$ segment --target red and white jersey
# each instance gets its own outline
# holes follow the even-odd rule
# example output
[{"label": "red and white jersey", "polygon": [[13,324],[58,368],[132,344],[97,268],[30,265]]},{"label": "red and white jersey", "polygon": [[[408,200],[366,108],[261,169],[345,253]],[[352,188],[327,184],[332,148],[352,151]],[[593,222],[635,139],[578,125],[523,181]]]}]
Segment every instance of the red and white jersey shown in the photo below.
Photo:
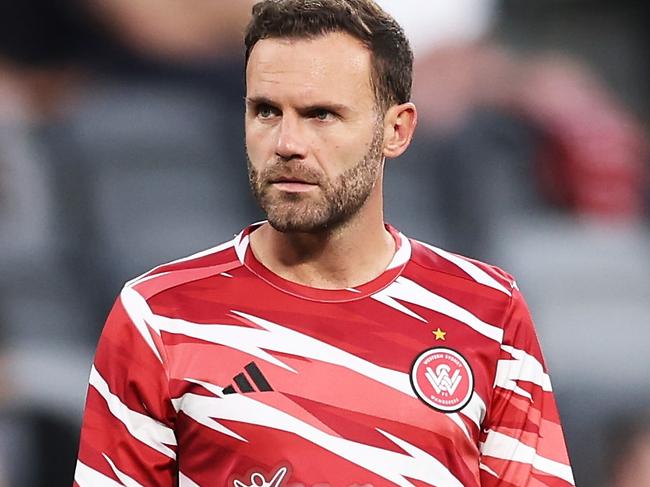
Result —
[{"label": "red and white jersey", "polygon": [[126,284],[114,306],[101,337],[91,373],[75,478],[77,487],[126,486],[230,486],[237,487],[414,486],[459,487],[492,486],[574,486],[557,409],[539,345],[527,308],[512,278],[500,270],[409,239],[388,226],[398,245],[395,257],[382,276],[359,287],[340,290],[315,289],[284,280],[258,263],[248,245],[252,226],[224,245],[158,268]]}]

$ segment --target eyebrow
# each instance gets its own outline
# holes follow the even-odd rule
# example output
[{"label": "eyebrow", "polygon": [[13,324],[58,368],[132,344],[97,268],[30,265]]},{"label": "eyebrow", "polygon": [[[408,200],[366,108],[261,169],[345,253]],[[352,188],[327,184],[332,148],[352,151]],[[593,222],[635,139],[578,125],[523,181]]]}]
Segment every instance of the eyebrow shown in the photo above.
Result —
[{"label": "eyebrow", "polygon": [[[307,113],[317,110],[322,109],[338,113],[350,111],[349,107],[343,104],[327,102],[323,102],[319,103],[314,103],[307,105],[297,107],[300,112]],[[277,108],[278,104],[266,97],[262,96],[255,96],[253,97],[244,97],[245,102],[249,106],[269,105]]]},{"label": "eyebrow", "polygon": [[244,97],[244,99],[247,105],[264,105],[262,104],[274,105],[274,104],[270,99],[263,97]]}]

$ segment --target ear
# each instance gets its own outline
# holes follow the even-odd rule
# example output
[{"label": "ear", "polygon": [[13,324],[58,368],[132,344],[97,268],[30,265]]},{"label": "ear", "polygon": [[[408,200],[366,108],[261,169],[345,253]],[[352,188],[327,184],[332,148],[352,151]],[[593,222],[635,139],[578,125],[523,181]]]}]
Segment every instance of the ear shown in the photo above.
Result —
[{"label": "ear", "polygon": [[399,156],[406,151],[411,142],[417,123],[417,111],[415,105],[410,102],[393,106],[388,109],[384,117],[384,142],[383,153],[386,158],[394,158]]}]

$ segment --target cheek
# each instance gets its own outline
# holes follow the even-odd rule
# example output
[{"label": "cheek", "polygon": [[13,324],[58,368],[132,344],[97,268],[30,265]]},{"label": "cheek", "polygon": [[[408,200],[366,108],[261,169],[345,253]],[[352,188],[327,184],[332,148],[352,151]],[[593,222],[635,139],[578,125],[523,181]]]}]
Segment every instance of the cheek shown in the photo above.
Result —
[{"label": "cheek", "polygon": [[368,151],[371,144],[372,135],[364,131],[346,130],[339,133],[332,133],[319,137],[319,141],[314,151],[317,158],[321,161],[327,162],[327,164],[322,164],[328,176],[333,177],[337,176],[360,163]]},{"label": "cheek", "polygon": [[268,147],[264,133],[251,127],[247,124],[245,128],[245,141],[247,154],[251,162],[257,167],[267,158],[265,154],[268,150],[267,145]]}]

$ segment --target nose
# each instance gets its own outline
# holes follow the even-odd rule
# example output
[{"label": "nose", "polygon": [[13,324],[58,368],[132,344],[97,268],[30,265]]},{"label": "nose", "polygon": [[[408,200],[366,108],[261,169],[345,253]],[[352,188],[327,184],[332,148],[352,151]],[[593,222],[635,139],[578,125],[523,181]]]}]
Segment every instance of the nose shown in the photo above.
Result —
[{"label": "nose", "polygon": [[284,113],[278,128],[277,138],[275,150],[277,156],[285,160],[302,159],[306,158],[307,146],[305,136],[301,126],[299,117]]}]

